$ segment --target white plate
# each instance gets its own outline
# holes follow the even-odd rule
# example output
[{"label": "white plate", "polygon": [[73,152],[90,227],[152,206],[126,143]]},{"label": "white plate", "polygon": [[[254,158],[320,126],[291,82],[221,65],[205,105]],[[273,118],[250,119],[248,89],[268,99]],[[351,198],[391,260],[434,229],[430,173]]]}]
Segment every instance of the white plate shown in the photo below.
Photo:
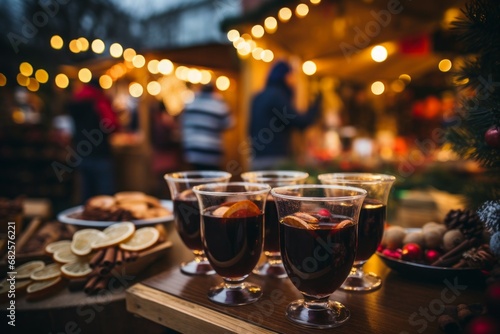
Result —
[{"label": "white plate", "polygon": [[[93,227],[105,227],[120,222],[110,221],[100,221],[86,220],[74,218],[72,216],[79,213],[83,212],[83,206],[75,206],[77,207],[70,208],[63,211],[58,214],[57,218],[60,222],[73,225]],[[170,215],[161,217],[138,220],[131,220],[136,226],[157,224],[171,221],[174,219],[173,212],[173,202],[170,200],[160,200],[161,206],[173,213]]]}]

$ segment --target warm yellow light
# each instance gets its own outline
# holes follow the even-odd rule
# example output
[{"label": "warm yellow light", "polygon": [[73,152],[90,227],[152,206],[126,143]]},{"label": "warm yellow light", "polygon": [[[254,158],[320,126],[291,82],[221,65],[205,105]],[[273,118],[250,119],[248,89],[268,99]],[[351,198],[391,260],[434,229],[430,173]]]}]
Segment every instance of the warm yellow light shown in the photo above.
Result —
[{"label": "warm yellow light", "polygon": [[33,73],[33,69],[32,65],[27,62],[24,62],[20,64],[19,69],[20,73],[25,76],[28,77],[32,75]]},{"label": "warm yellow light", "polygon": [[142,55],[137,55],[133,57],[132,64],[137,68],[141,68],[145,65],[146,61],[144,56]]},{"label": "warm yellow light", "polygon": [[20,124],[24,123],[26,119],[26,117],[23,111],[19,109],[16,109],[12,114],[12,118],[15,123]]},{"label": "warm yellow light", "polygon": [[30,78],[29,82],[27,86],[27,89],[33,92],[34,92],[38,91],[40,86],[39,82],[35,79],[34,78]]},{"label": "warm yellow light", "polygon": [[129,94],[133,97],[137,97],[135,98],[142,96],[143,92],[144,91],[142,86],[139,83],[133,82],[129,84]]},{"label": "warm yellow light", "polygon": [[106,75],[102,75],[99,79],[99,83],[102,89],[108,89],[112,87],[113,82],[112,78],[108,75],[104,74]]},{"label": "warm yellow light", "polygon": [[271,50],[265,49],[267,50],[263,50],[261,54],[261,59],[265,62],[271,62],[274,58],[274,54]]},{"label": "warm yellow light", "polygon": [[79,53],[81,49],[81,43],[75,39],[70,41],[69,46],[70,51],[74,53]]},{"label": "warm yellow light", "polygon": [[245,43],[240,43],[238,46],[237,51],[239,55],[246,56],[250,54],[251,52],[251,47],[250,43],[244,42]]},{"label": "warm yellow light", "polygon": [[381,81],[377,81],[371,84],[371,90],[374,95],[381,95],[385,90],[385,86]]},{"label": "warm yellow light", "polygon": [[127,61],[131,62],[136,55],[136,51],[135,50],[131,48],[128,48],[123,51],[123,58]]},{"label": "warm yellow light", "polygon": [[456,7],[451,7],[446,10],[443,16],[443,20],[442,24],[445,28],[450,29],[453,23],[453,22],[457,20],[461,15],[462,14],[460,9]]},{"label": "warm yellow light", "polygon": [[91,71],[87,68],[81,68],[78,73],[78,77],[81,82],[88,83],[92,79],[92,75]]},{"label": "warm yellow light", "polygon": [[187,67],[183,66],[180,66],[176,68],[175,73],[176,77],[180,80],[187,81],[188,77],[189,70]]},{"label": "warm yellow light", "polygon": [[310,0],[311,4],[316,5],[320,3],[322,1],[320,0]]},{"label": "warm yellow light", "polygon": [[228,40],[232,42],[239,38],[240,37],[240,33],[235,29],[234,29],[227,31],[227,36]]},{"label": "warm yellow light", "polygon": [[79,44],[80,51],[83,52],[87,51],[89,47],[89,42],[85,37],[81,37],[77,39],[77,41]]},{"label": "warm yellow light", "polygon": [[0,73],[0,87],[5,86],[7,83],[7,77],[2,73]]},{"label": "warm yellow light", "polygon": [[212,76],[210,72],[207,70],[201,70],[201,78],[200,83],[203,84],[208,84],[211,80]]},{"label": "warm yellow light", "polygon": [[49,76],[47,72],[43,69],[38,69],[35,73],[35,77],[38,82],[41,83],[45,83],[49,80]]},{"label": "warm yellow light", "polygon": [[201,72],[197,69],[189,69],[187,76],[188,81],[191,83],[196,84],[200,83],[202,77]]},{"label": "warm yellow light", "polygon": [[50,44],[52,48],[58,50],[62,48],[64,44],[63,40],[59,35],[55,35],[51,37]]},{"label": "warm yellow light", "polygon": [[148,70],[151,74],[155,74],[159,73],[158,67],[159,61],[155,59],[151,60],[150,60],[147,65]]},{"label": "warm yellow light", "polygon": [[401,74],[398,78],[407,84],[409,84],[411,81],[412,80],[410,75],[406,74]]},{"label": "warm yellow light", "polygon": [[261,38],[264,34],[265,33],[264,29],[262,25],[254,25],[251,30],[251,34],[256,38]]},{"label": "warm yellow light", "polygon": [[240,37],[234,41],[233,40],[233,45],[235,48],[239,48],[238,47],[240,44],[245,42],[245,40],[241,37]]},{"label": "warm yellow light", "polygon": [[452,62],[448,59],[443,59],[439,62],[438,67],[441,72],[448,72],[452,67]]},{"label": "warm yellow light", "polygon": [[373,47],[371,51],[371,55],[372,59],[376,62],[382,62],[386,60],[387,58],[388,53],[386,48],[384,46],[378,45],[374,47]]},{"label": "warm yellow light", "polygon": [[220,91],[224,91],[228,89],[230,86],[230,81],[228,77],[224,76],[219,76],[216,80],[216,86]]},{"label": "warm yellow light", "polygon": [[102,54],[103,53],[105,49],[105,45],[103,41],[99,39],[96,39],[92,42],[91,47],[93,52],[98,54]]},{"label": "warm yellow light", "polygon": [[158,64],[158,70],[161,74],[166,75],[171,74],[174,68],[174,67],[173,63],[170,60],[166,59],[162,59]]},{"label": "warm yellow light", "polygon": [[316,64],[312,61],[307,61],[303,63],[302,68],[303,72],[307,75],[312,75],[316,73],[317,68]]},{"label": "warm yellow light", "polygon": [[57,75],[56,74],[55,81],[56,86],[63,89],[68,87],[69,83],[69,81],[68,77],[64,74],[61,73]]},{"label": "warm yellow light", "polygon": [[295,12],[298,17],[305,17],[309,12],[309,8],[306,4],[302,3],[298,5],[297,6]]},{"label": "warm yellow light", "polygon": [[114,43],[110,45],[109,51],[111,56],[115,58],[118,58],[122,56],[123,52],[123,47],[118,43]]},{"label": "warm yellow light", "polygon": [[279,19],[283,22],[287,22],[292,16],[292,12],[289,8],[285,7],[281,8],[278,14]]},{"label": "warm yellow light", "polygon": [[265,30],[269,33],[273,33],[276,31],[277,27],[277,21],[274,17],[270,16],[265,19],[264,24]]},{"label": "warm yellow light", "polygon": [[403,80],[399,79],[397,79],[392,82],[390,86],[392,90],[393,91],[397,93],[398,93],[402,92],[405,88],[405,84]]},{"label": "warm yellow light", "polygon": [[259,47],[258,47],[252,50],[252,56],[255,60],[259,60],[263,59],[261,57],[263,49]]},{"label": "warm yellow light", "polygon": [[147,90],[150,95],[158,95],[161,91],[161,86],[159,82],[155,81],[150,81],[147,86]]},{"label": "warm yellow light", "polygon": [[27,86],[29,82],[30,79],[26,76],[25,76],[19,72],[16,77],[17,83],[21,86]]}]

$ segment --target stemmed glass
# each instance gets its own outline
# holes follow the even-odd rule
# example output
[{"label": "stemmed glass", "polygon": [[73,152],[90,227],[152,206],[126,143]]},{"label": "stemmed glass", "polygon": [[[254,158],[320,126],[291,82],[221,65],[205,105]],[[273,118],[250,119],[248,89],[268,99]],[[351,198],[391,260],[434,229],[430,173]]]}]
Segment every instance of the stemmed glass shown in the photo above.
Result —
[{"label": "stemmed glass", "polygon": [[[269,196],[266,204],[265,213],[265,230],[264,253],[266,256],[266,261],[254,268],[253,273],[263,276],[268,276],[280,278],[285,278],[287,275],[282,263],[279,242],[279,220],[277,214],[276,206],[273,197]],[[304,172],[296,171],[279,170],[277,171],[254,171],[242,173],[241,178],[247,182],[251,182],[264,183],[274,187],[298,184],[302,184],[310,174]]]},{"label": "stemmed glass", "polygon": [[395,177],[390,175],[370,173],[330,173],[328,174],[320,174],[318,178],[322,184],[333,184],[358,187],[367,190],[367,195],[361,209],[358,228],[358,246],[355,261],[351,272],[344,283],[342,284],[341,289],[352,291],[369,291],[374,290],[380,287],[382,283],[381,277],[371,272],[367,273],[363,271],[363,266],[376,251],[382,240],[386,218],[386,210],[388,198],[392,185],[395,181]]},{"label": "stemmed glass", "polygon": [[287,305],[286,314],[287,318],[297,324],[312,328],[330,328],[339,326],[349,319],[351,313],[343,304],[329,299],[330,295],[339,287],[348,275],[354,261],[357,242],[357,228],[359,213],[366,191],[359,188],[330,185],[294,185],[274,188],[270,191],[275,200],[280,221],[280,247],[284,266],[291,281],[304,297]]},{"label": "stemmed glass", "polygon": [[223,279],[223,283],[211,288],[208,293],[209,299],[215,303],[232,306],[248,304],[256,301],[263,295],[260,286],[244,281],[258,262],[262,252],[264,237],[264,212],[267,197],[270,189],[269,185],[264,184],[241,182],[231,182],[226,184],[222,183],[207,184],[194,187],[193,189],[198,198],[202,216],[201,223],[201,232],[204,250],[210,263],[214,269]]},{"label": "stemmed glass", "polygon": [[195,186],[211,182],[228,182],[232,175],[229,173],[221,171],[186,171],[165,174],[164,177],[169,187],[173,202],[174,218],[176,229],[183,242],[194,254],[194,260],[187,262],[181,263],[181,271],[186,274],[195,275],[208,275],[215,274],[215,272],[207,260],[203,250],[200,231],[200,213],[198,201],[192,189]]}]

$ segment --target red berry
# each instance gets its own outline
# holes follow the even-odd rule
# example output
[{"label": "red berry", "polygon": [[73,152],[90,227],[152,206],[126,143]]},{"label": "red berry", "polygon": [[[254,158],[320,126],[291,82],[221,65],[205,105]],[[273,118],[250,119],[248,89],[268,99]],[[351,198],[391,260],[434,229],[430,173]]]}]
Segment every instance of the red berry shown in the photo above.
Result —
[{"label": "red berry", "polygon": [[331,215],[330,211],[328,209],[324,208],[323,208],[318,211],[318,215],[325,217],[330,217]]},{"label": "red berry", "polygon": [[442,254],[438,250],[432,249],[430,249],[425,252],[425,261],[430,264],[434,262],[439,259]]},{"label": "red berry", "polygon": [[399,249],[394,250],[388,249],[384,249],[382,252],[382,253],[384,256],[396,259],[401,259],[401,250]]},{"label": "red berry", "polygon": [[404,246],[402,250],[402,259],[406,261],[417,261],[422,259],[423,253],[421,248],[418,244],[414,243],[409,243],[405,245]]}]

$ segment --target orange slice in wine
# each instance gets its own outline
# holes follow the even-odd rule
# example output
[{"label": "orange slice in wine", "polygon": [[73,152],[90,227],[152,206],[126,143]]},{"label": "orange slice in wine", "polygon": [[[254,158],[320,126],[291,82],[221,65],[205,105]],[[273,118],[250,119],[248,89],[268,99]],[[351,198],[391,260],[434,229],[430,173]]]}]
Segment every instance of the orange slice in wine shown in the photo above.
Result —
[{"label": "orange slice in wine", "polygon": [[256,204],[249,200],[242,200],[244,201],[239,201],[230,206],[226,212],[223,215],[224,218],[242,218],[254,216],[261,214],[260,210]]}]

